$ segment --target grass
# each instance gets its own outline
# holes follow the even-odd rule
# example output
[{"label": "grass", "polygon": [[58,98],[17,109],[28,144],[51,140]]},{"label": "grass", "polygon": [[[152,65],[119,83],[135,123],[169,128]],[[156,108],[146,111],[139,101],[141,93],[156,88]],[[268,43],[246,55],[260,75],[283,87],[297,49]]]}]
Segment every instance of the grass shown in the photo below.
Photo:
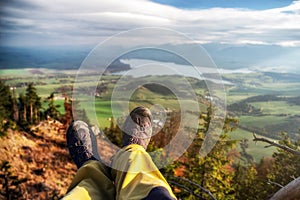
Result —
[{"label": "grass", "polygon": [[[64,111],[64,107],[63,103],[64,105],[64,100],[58,99],[57,98],[54,102],[54,105],[59,105],[59,106],[58,110],[62,113],[66,112]],[[48,103],[48,101],[44,101],[44,100],[40,103],[42,103],[42,107],[44,108],[48,108],[49,101]]]},{"label": "grass", "polygon": [[270,91],[274,91],[272,92],[282,95],[295,96],[300,93],[300,83],[279,83],[281,82],[277,83],[263,84],[263,86],[262,87]]},{"label": "grass", "polygon": [[264,114],[274,115],[278,115],[282,114],[287,115],[295,115],[299,114],[300,106],[288,104],[286,101],[270,101],[266,102],[259,102],[249,103],[252,105],[257,108],[262,110]]},{"label": "grass", "polygon": [[[38,96],[39,95],[42,99],[43,100],[48,97],[49,97],[51,93],[55,92],[55,88],[57,88],[61,86],[61,84],[51,84],[47,85],[39,85],[34,87],[37,89]],[[22,88],[17,88],[15,91],[15,92],[18,96],[18,94],[24,94],[25,96],[26,92],[26,88],[28,87],[20,87]]]},{"label": "grass", "polygon": [[227,102],[231,104],[253,96],[260,95],[272,94],[284,96],[298,96],[300,93],[300,82],[282,82],[276,81],[271,78],[260,73],[253,73],[249,74],[229,74],[223,75],[232,81],[237,83],[236,85],[227,87]]},{"label": "grass", "polygon": [[240,121],[240,124],[244,126],[255,127],[257,127],[261,129],[265,129],[263,128],[269,125],[278,124],[283,122],[287,120],[287,117],[283,116],[279,116],[269,115],[267,116],[241,116],[239,117]]},{"label": "grass", "polygon": [[97,117],[97,119],[101,128],[108,127],[110,126],[110,119],[113,115],[112,114],[111,105],[111,101],[99,101],[99,100],[95,102],[95,109]]},{"label": "grass", "polygon": [[[265,157],[270,157],[276,150],[276,148],[274,147],[270,147],[266,148],[264,147],[268,145],[267,144],[262,142],[254,142],[253,140],[253,136],[251,132],[246,131],[239,129],[237,129],[229,134],[231,139],[240,141],[247,138],[249,147],[246,149],[247,153],[248,153],[253,156],[255,162],[258,163],[259,163],[262,158]],[[240,151],[241,151],[241,149],[239,145],[237,145],[237,150]],[[267,138],[271,140],[273,139]],[[268,137],[263,137],[266,138]]]},{"label": "grass", "polygon": [[15,78],[17,76],[22,76],[22,77],[26,75],[30,75],[30,71],[29,73],[26,69],[0,69],[0,75],[4,77],[13,77]]},{"label": "grass", "polygon": [[250,94],[242,92],[233,92],[228,90],[226,93],[226,97],[228,98],[226,98],[228,106],[230,104],[236,103],[247,98],[252,97],[250,96],[254,96],[257,94]]},{"label": "grass", "polygon": [[[104,100],[96,97],[95,102],[81,102],[79,107],[85,109],[90,120],[94,123],[99,123],[101,128],[108,127],[110,126],[110,120],[113,116],[112,109],[112,105],[116,113],[114,117],[119,118],[117,117],[125,116],[129,113],[125,110],[129,105],[129,111],[138,106],[143,106],[147,107],[151,109],[152,106],[158,105],[166,109],[166,108],[174,110],[178,110],[180,107],[177,100],[171,100],[157,99],[153,102],[140,100],[140,101],[135,100],[129,102],[125,101],[117,101],[113,102],[110,100]],[[188,111],[194,111],[196,107],[193,107],[194,103],[191,104],[191,102],[187,100],[184,100],[183,105],[184,103]],[[206,111],[206,107],[200,104],[199,105],[199,109],[202,111]]]}]

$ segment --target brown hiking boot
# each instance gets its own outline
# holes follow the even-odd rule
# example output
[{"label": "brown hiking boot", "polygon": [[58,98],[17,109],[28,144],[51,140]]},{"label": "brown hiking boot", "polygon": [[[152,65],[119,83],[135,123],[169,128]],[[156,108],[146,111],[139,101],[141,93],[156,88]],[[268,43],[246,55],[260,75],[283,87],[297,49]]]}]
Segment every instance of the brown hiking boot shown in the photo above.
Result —
[{"label": "brown hiking boot", "polygon": [[152,136],[152,132],[151,111],[148,109],[144,107],[140,106],[132,110],[130,114],[126,119],[123,125],[122,130],[122,147],[132,144],[137,144],[143,146],[146,150]]}]

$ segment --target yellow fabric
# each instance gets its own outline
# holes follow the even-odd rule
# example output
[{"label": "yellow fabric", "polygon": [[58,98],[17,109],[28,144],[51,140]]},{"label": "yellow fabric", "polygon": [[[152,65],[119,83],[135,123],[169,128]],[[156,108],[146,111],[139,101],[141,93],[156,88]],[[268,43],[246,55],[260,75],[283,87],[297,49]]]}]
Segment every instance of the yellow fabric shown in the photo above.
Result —
[{"label": "yellow fabric", "polygon": [[85,188],[85,187],[76,186],[76,187],[67,194],[63,199],[64,200],[91,200],[91,197],[89,193]]},{"label": "yellow fabric", "polygon": [[88,161],[79,169],[72,182],[68,190],[67,195],[62,200],[115,200],[115,187],[112,181],[108,178],[110,175],[105,166],[101,163],[97,161]]},{"label": "yellow fabric", "polygon": [[167,182],[155,165],[149,155],[141,145],[132,144],[127,146],[122,149],[115,155],[113,159],[112,169],[112,174],[116,181],[115,182],[117,194],[117,200],[140,200],[146,197],[153,188],[160,186],[166,188],[172,197],[176,198]]},{"label": "yellow fabric", "polygon": [[167,182],[155,165],[149,155],[142,146],[134,144],[125,147],[116,153],[113,159],[112,170],[112,174],[115,184],[108,178],[111,176],[105,165],[97,161],[88,161],[79,169],[70,186],[66,195],[62,200],[115,200],[113,199],[122,200],[140,200],[148,196],[149,192],[154,188],[159,186],[166,188],[172,197],[176,198]]}]

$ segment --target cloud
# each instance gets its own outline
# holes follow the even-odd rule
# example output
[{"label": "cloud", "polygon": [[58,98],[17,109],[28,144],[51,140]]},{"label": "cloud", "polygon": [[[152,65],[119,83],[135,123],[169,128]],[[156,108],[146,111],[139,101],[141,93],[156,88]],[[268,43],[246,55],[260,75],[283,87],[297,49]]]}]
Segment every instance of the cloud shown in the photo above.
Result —
[{"label": "cloud", "polygon": [[154,26],[173,29],[183,33],[201,43],[207,43],[212,42],[234,44],[273,44],[285,46],[299,46],[300,36],[300,1],[295,1],[290,5],[285,7],[266,10],[252,10],[233,8],[215,8],[194,10],[182,9],[156,3],[146,0],[130,0],[126,1],[108,0],[99,1],[95,0],[84,1],[78,0],[55,0],[51,1],[35,0],[6,1],[1,2],[0,19],[1,17],[0,28],[1,44],[14,45],[38,45],[91,44],[96,44],[101,41],[114,34],[133,28]]}]

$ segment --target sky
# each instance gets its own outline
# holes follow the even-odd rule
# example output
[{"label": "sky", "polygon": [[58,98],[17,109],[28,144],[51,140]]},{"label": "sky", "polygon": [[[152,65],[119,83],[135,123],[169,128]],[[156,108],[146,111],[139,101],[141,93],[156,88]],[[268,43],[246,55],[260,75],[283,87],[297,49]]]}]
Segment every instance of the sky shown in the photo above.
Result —
[{"label": "sky", "polygon": [[171,5],[175,7],[181,8],[196,9],[200,9],[216,7],[229,8],[243,8],[261,10],[273,8],[277,8],[286,6],[292,3],[294,1],[288,0],[263,0],[265,1],[257,0],[251,0],[253,1],[245,0],[154,0],[154,3],[155,2],[167,5]]},{"label": "sky", "polygon": [[300,46],[300,1],[276,0],[253,1],[239,0],[169,0],[96,0],[83,1],[79,0],[54,0],[50,1],[38,0],[0,0],[0,46],[39,46],[44,47],[48,46],[81,45],[94,45],[117,33],[135,28],[148,27],[158,27],[171,29],[185,34],[198,43],[211,43],[234,44],[242,45],[247,44],[293,46]]}]

